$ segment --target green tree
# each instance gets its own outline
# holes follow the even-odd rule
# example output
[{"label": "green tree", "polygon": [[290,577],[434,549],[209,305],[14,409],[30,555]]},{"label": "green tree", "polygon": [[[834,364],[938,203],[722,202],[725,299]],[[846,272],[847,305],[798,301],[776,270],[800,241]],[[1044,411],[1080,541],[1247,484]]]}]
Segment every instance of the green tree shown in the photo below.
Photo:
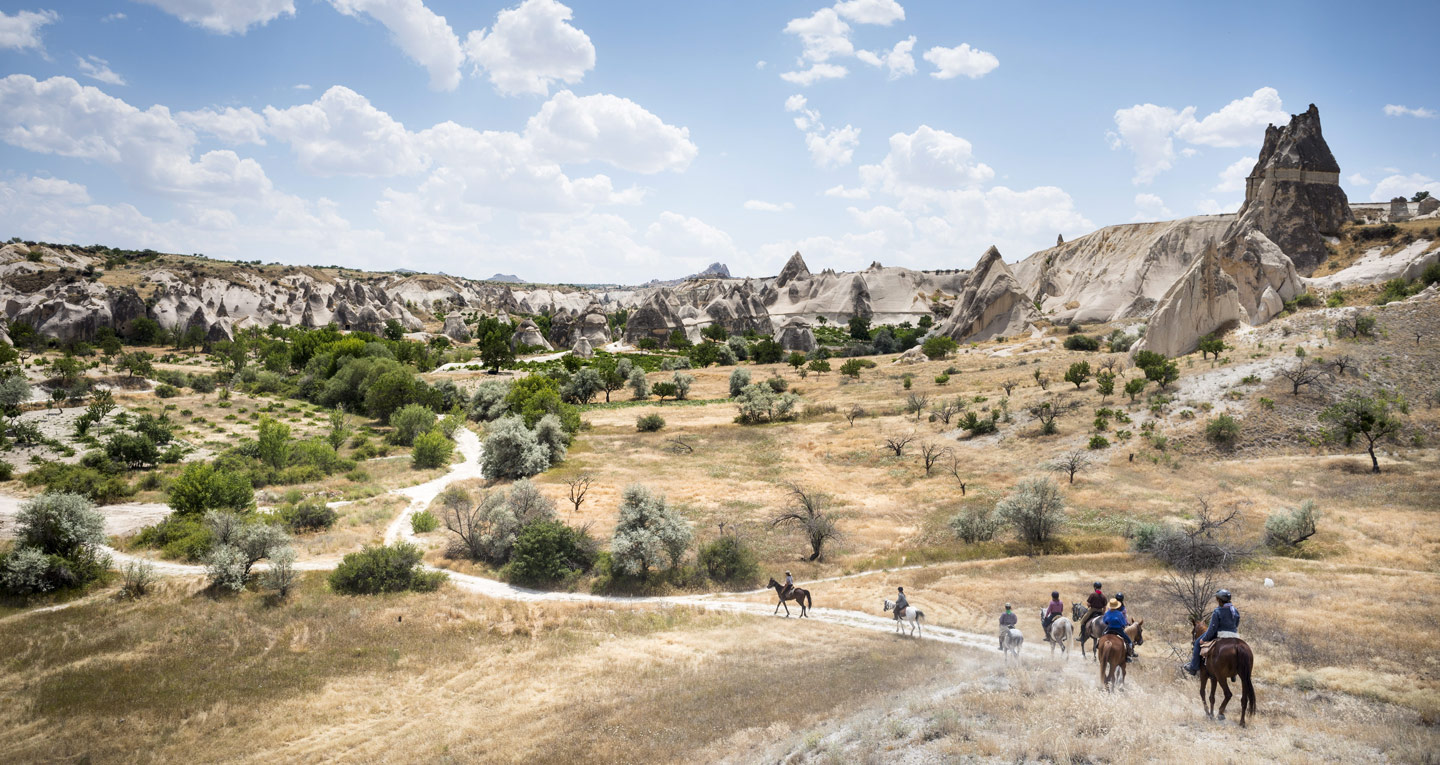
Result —
[{"label": "green tree", "polygon": [[228,510],[239,512],[250,508],[254,501],[254,492],[248,476],[239,471],[217,470],[211,463],[193,462],[187,464],[178,476],[170,482],[168,505],[178,514],[198,517],[210,510]]},{"label": "green tree", "polygon": [[373,417],[387,423],[394,412],[416,399],[418,386],[414,372],[408,368],[398,366],[382,373],[368,385],[364,392],[364,403],[366,411]]},{"label": "green tree", "polygon": [[1222,338],[1218,338],[1212,334],[1207,334],[1199,340],[1198,348],[1202,353],[1202,360],[1213,354],[1217,361],[1225,348],[1225,344]]},{"label": "green tree", "polygon": [[612,539],[611,550],[614,562],[619,569],[627,574],[648,577],[651,570],[660,567],[667,561],[672,566],[678,565],[682,556],[691,543],[693,533],[688,524],[679,514],[670,508],[664,496],[656,493],[644,486],[632,485],[624,490],[617,526]]},{"label": "green tree", "polygon": [[668,335],[667,342],[668,347],[681,350],[690,348],[692,344],[682,329],[675,329]]},{"label": "green tree", "polygon": [[922,346],[922,352],[932,360],[943,359],[956,350],[958,346],[953,339],[945,335],[935,335],[926,339]]},{"label": "green tree", "polygon": [[288,463],[292,447],[291,428],[269,417],[262,417],[259,423],[257,453],[263,463],[276,470],[284,468]]},{"label": "green tree", "polygon": [[516,582],[532,584],[552,584],[588,570],[594,562],[594,552],[585,533],[554,520],[538,520],[523,526],[515,539],[508,569],[509,578]]},{"label": "green tree", "polygon": [[1064,376],[1065,381],[1075,384],[1078,391],[1091,375],[1091,368],[1088,362],[1081,362],[1072,363]]},{"label": "green tree", "polygon": [[515,357],[511,342],[514,331],[514,325],[507,322],[500,322],[497,318],[486,316],[479,319],[472,335],[475,340],[482,363],[494,373],[498,373],[501,367],[513,363]]},{"label": "green tree", "polygon": [[771,364],[780,362],[784,356],[784,349],[772,339],[767,337],[762,339],[754,345],[752,356],[756,364]]},{"label": "green tree", "polygon": [[1128,380],[1124,387],[1124,392],[1130,399],[1133,403],[1136,398],[1143,390],[1148,380],[1142,377],[1138,377]]},{"label": "green tree", "polygon": [[859,376],[865,365],[858,359],[853,358],[845,361],[841,366],[839,372],[844,375],[857,380]]},{"label": "green tree", "polygon": [[148,352],[142,351],[135,351],[124,355],[116,366],[121,371],[128,372],[130,377],[140,377],[147,378],[153,375],[153,364],[154,356]]},{"label": "green tree", "polygon": [[702,337],[718,342],[725,342],[730,334],[721,323],[712,323],[701,330]]},{"label": "green tree", "polygon": [[818,374],[828,373],[832,370],[830,362],[824,359],[814,359],[809,362],[808,369],[812,372]]},{"label": "green tree", "polygon": [[438,430],[432,430],[418,436],[414,439],[412,453],[412,467],[417,470],[444,467],[449,461],[454,449],[454,443]]},{"label": "green tree", "polygon": [[1372,474],[1381,472],[1374,446],[1385,439],[1392,437],[1402,429],[1403,421],[1398,415],[1404,411],[1404,402],[1383,397],[1369,397],[1357,394],[1351,394],[1341,401],[1328,407],[1317,415],[1321,422],[1330,424],[1334,429],[1332,435],[1339,438],[1348,446],[1357,439],[1363,439],[1372,461]]},{"label": "green tree", "polygon": [[848,326],[850,336],[854,339],[864,341],[869,340],[871,336],[870,329],[871,325],[871,321],[870,317],[862,315],[855,315],[850,318]]},{"label": "green tree", "polygon": [[1113,372],[1107,371],[1102,371],[1096,375],[1097,389],[1103,400],[1114,393],[1115,387],[1116,376]]},{"label": "green tree", "polygon": [[1013,491],[996,505],[995,512],[1000,519],[1014,526],[1021,540],[1034,547],[1043,547],[1050,542],[1054,535],[1065,523],[1065,504],[1057,484],[1052,479],[1036,477],[1022,480]]},{"label": "green tree", "polygon": [[159,450],[155,441],[148,436],[137,433],[116,433],[109,438],[105,445],[105,454],[112,461],[132,468],[153,465],[159,461]]},{"label": "green tree", "polygon": [[396,319],[387,319],[384,325],[384,337],[389,340],[394,341],[399,341],[403,339],[405,333],[403,325]]},{"label": "green tree", "polygon": [[141,345],[153,345],[161,334],[161,328],[156,321],[148,317],[138,317],[130,322],[128,333],[129,338],[135,343]]}]

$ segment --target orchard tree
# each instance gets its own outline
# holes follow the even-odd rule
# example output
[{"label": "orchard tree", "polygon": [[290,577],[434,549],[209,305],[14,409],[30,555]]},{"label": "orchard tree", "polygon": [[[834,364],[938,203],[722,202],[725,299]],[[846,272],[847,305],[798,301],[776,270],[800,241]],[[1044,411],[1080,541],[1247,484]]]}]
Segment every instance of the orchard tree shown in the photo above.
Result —
[{"label": "orchard tree", "polygon": [[1372,474],[1381,472],[1375,452],[1376,444],[1397,434],[1404,426],[1399,414],[1406,410],[1402,401],[1383,396],[1371,397],[1353,394],[1341,401],[1328,407],[1318,415],[1319,420],[1333,427],[1332,435],[1342,440],[1348,446],[1359,438],[1364,441],[1372,462]]}]

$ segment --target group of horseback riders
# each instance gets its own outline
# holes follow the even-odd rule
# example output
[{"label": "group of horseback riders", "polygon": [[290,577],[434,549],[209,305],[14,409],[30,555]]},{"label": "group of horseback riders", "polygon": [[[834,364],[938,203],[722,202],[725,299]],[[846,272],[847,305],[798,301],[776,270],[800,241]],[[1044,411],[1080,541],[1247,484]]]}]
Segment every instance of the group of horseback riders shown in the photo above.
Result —
[{"label": "group of horseback riders", "polygon": [[[1134,641],[1126,631],[1131,622],[1126,610],[1124,593],[1116,593],[1113,598],[1105,598],[1101,581],[1096,581],[1086,601],[1087,610],[1080,622],[1080,634],[1084,635],[1091,621],[1100,618],[1107,634],[1118,635],[1125,641],[1128,661],[1139,658],[1135,651]],[[1228,590],[1222,589],[1215,594],[1217,605],[1210,617],[1208,629],[1193,641],[1191,660],[1182,669],[1192,676],[1196,675],[1201,666],[1201,644],[1225,637],[1237,637],[1240,617]],[[1057,591],[1052,591],[1051,600],[1044,611],[1042,622],[1046,643],[1051,641],[1051,624],[1064,614],[1065,605]],[[1005,603],[1003,614],[999,617],[1000,635],[999,650],[1004,650],[1006,636],[1018,623],[1018,618],[1012,609],[1012,603]],[[909,604],[903,586],[899,586],[893,608],[894,618],[903,619]],[[782,603],[795,588],[792,573],[786,570],[784,584],[779,593]]]}]

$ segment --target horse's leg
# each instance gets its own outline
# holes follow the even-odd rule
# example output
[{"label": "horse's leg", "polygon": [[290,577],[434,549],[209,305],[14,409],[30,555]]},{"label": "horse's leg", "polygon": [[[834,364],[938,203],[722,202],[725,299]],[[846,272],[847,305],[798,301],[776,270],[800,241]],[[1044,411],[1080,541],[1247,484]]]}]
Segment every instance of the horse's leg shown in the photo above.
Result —
[{"label": "horse's leg", "polygon": [[1219,682],[1218,678],[1212,674],[1210,678],[1209,704],[1208,705],[1211,712],[1210,716],[1213,717],[1213,713],[1215,706],[1215,697]]},{"label": "horse's leg", "polygon": [[1217,676],[1215,681],[1219,684],[1224,696],[1219,708],[1218,719],[1225,720],[1225,711],[1228,704],[1234,696],[1228,686],[1228,678],[1221,676]]},{"label": "horse's leg", "polygon": [[1213,716],[1206,699],[1206,688],[1208,675],[1202,673],[1199,678],[1199,696],[1202,703],[1202,707],[1205,711],[1208,717]]},{"label": "horse's leg", "polygon": [[777,603],[777,604],[772,615],[778,614],[780,608],[783,603],[783,597]]}]

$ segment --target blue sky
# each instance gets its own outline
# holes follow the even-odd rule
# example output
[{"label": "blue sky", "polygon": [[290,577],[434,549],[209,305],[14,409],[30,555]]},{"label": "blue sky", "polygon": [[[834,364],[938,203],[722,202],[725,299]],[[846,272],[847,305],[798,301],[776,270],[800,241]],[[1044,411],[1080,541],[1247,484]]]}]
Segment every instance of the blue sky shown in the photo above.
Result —
[{"label": "blue sky", "polygon": [[631,282],[680,276],[720,259],[739,275],[772,275],[797,248],[813,268],[857,269],[873,261],[919,268],[968,267],[993,243],[1009,261],[1104,225],[1234,210],[1267,125],[1316,103],[1351,200],[1378,200],[1427,188],[1440,196],[1440,84],[1424,57],[1433,48],[1440,6],[1415,3],[1401,22],[1368,19],[1352,4],[1305,2],[1182,4],[1127,3],[789,2],[671,3],[582,0],[149,0],[103,2],[4,1],[0,10],[0,235],[274,261],[427,270],[482,277],[498,271],[553,282]]}]

